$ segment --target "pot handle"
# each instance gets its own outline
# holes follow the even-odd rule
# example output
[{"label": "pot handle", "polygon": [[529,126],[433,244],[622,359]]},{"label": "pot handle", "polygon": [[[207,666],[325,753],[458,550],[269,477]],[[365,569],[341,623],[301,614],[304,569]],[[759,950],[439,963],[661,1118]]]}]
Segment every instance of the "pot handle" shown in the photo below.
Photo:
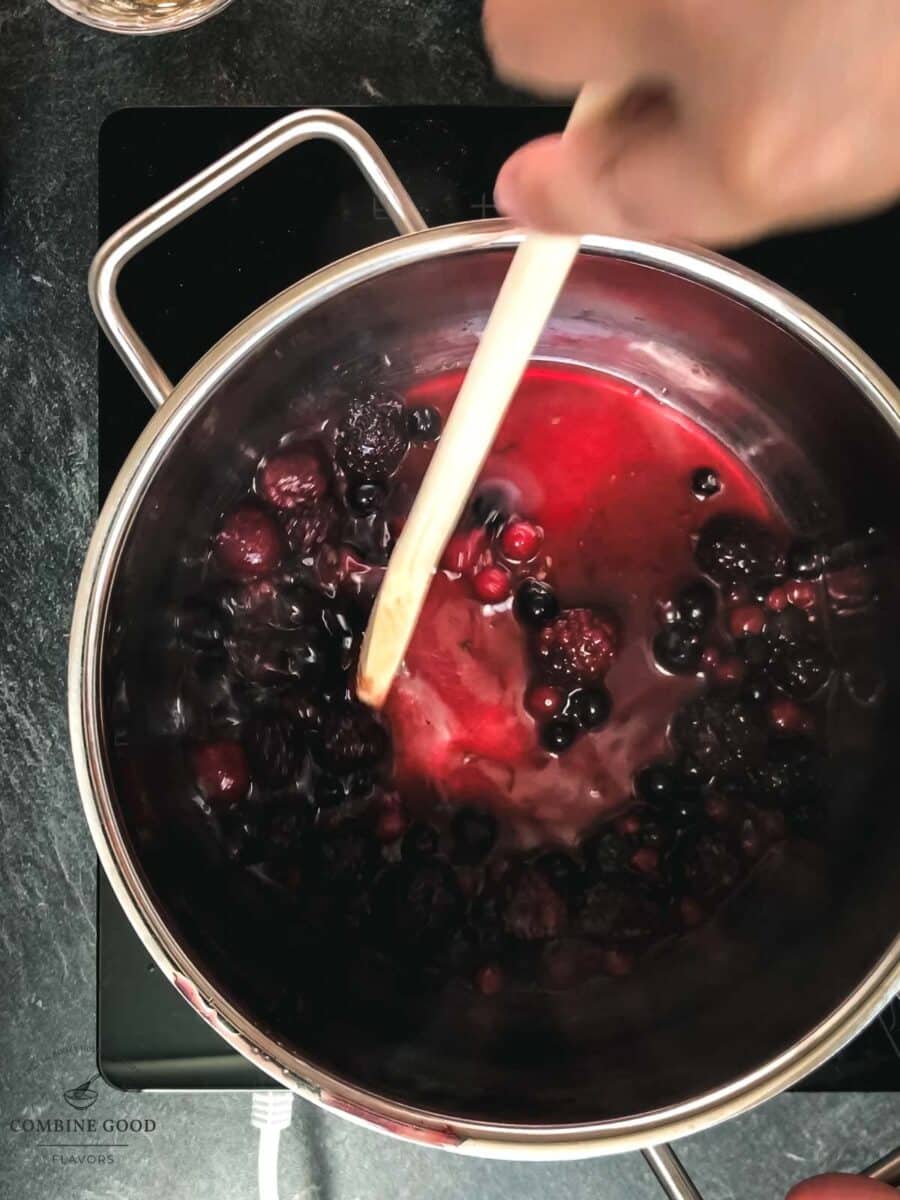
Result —
[{"label": "pot handle", "polygon": [[[671,1146],[665,1143],[642,1150],[643,1156],[669,1200],[702,1200],[701,1195]],[[859,1173],[874,1180],[894,1186],[900,1186],[900,1146]]]},{"label": "pot handle", "polygon": [[288,149],[312,139],[327,139],[340,145],[354,161],[401,235],[425,230],[427,224],[383,154],[366,130],[346,116],[332,110],[308,109],[282,118],[215,162],[127,223],[103,244],[92,261],[88,283],[89,297],[100,325],[129,370],[155,408],[162,406],[174,387],[122,310],[117,291],[118,276],[123,266],[150,243]]}]

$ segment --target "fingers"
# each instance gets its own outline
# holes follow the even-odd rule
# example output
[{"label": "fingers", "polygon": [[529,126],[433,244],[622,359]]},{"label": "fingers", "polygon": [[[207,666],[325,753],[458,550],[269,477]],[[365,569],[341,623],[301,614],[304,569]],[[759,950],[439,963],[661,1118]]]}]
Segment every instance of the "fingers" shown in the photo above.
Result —
[{"label": "fingers", "polygon": [[666,45],[657,0],[644,0],[640,3],[623,3],[619,0],[485,0],[483,20],[486,44],[499,74],[512,83],[560,95],[573,93],[587,78],[598,83],[611,94],[626,90],[635,79],[661,66],[661,56]]},{"label": "fingers", "polygon": [[828,1174],[804,1181],[795,1187],[788,1193],[787,1200],[896,1200],[897,1193],[893,1187],[867,1178],[863,1176],[839,1174]]},{"label": "fingers", "polygon": [[550,232],[592,233],[620,236],[683,239],[729,245],[751,238],[775,219],[762,188],[757,190],[736,161],[720,148],[715,131],[684,122],[672,108],[643,113],[638,120],[612,119],[526,145],[509,159],[498,176],[495,199],[498,209],[520,224]]}]

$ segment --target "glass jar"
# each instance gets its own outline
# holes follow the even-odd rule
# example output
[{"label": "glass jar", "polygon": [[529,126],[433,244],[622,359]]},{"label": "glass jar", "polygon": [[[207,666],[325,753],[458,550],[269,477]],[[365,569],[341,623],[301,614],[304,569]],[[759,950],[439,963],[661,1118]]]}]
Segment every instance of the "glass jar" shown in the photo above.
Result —
[{"label": "glass jar", "polygon": [[55,7],[69,16],[94,27],[114,32],[136,34],[154,34],[183,29],[199,23],[225,8],[232,0],[49,0]]}]

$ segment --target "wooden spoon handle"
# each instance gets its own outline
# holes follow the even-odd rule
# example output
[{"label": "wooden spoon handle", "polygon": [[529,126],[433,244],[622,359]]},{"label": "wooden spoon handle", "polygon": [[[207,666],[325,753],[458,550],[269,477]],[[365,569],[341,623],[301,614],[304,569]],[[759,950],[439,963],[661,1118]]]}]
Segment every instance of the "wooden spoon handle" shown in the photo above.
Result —
[{"label": "wooden spoon handle", "polygon": [[[507,410],[577,254],[580,242],[577,237],[530,233],[517,249],[406,523],[395,546],[369,620],[359,662],[357,693],[360,699],[376,708],[383,705],[410,641],[440,556],[456,527]],[[574,107],[567,127],[597,113],[598,98],[585,87]]]}]

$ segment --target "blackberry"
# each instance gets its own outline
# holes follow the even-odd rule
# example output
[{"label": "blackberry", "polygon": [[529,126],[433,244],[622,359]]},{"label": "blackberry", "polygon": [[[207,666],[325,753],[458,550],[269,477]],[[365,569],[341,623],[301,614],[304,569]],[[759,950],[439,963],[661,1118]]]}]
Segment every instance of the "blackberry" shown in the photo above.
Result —
[{"label": "blackberry", "polygon": [[326,715],[322,722],[321,741],[321,753],[327,765],[338,773],[343,774],[363,768],[374,768],[386,754],[388,747],[388,736],[368,708],[360,704],[348,704]]},{"label": "blackberry", "polygon": [[336,456],[338,463],[351,478],[368,481],[383,481],[393,475],[405,456],[409,443],[405,407],[396,396],[374,395],[351,399],[338,430]]},{"label": "blackberry", "polygon": [[766,746],[766,726],[764,714],[752,705],[748,705],[730,695],[714,693],[697,697],[686,705],[676,714],[672,729],[673,737],[677,744],[713,774],[753,764],[761,758]]},{"label": "blackberry", "polygon": [[567,923],[567,907],[563,898],[542,872],[533,867],[524,867],[517,872],[508,888],[504,912],[504,924],[510,935],[522,941],[533,941],[556,937],[561,933]]},{"label": "blackberry", "polygon": [[756,576],[773,574],[777,559],[776,545],[770,533],[760,525],[746,518],[723,515],[712,518],[702,529],[695,551],[696,561],[702,571],[720,585],[728,587]]},{"label": "blackberry", "polygon": [[301,726],[288,715],[275,711],[263,711],[251,718],[245,727],[243,739],[253,776],[265,784],[274,787],[284,787],[297,776],[305,761],[305,738]]}]

